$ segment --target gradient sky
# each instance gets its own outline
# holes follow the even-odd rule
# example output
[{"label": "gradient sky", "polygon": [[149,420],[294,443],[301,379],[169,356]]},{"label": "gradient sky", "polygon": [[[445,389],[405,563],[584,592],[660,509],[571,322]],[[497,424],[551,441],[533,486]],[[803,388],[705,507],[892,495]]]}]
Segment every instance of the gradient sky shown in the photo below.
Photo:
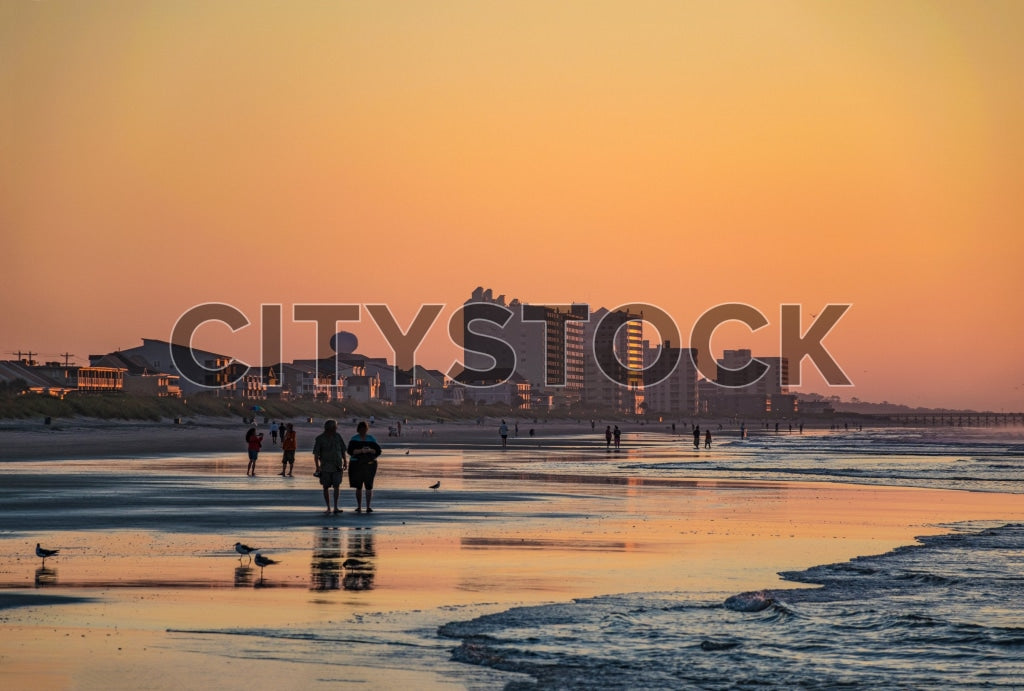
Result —
[{"label": "gradient sky", "polygon": [[[8,2],[0,4],[0,223],[4,253],[0,358],[18,350],[79,356],[138,346],[142,337],[167,339],[176,318],[193,305],[214,300],[235,305],[257,323],[261,304],[387,303],[405,325],[422,302],[447,304],[444,321],[478,284],[529,302],[588,302],[595,308],[637,301],[661,306],[687,334],[698,315],[721,302],[743,302],[761,309],[772,324],[753,335],[737,324],[719,329],[713,348],[749,347],[765,356],[779,353],[779,304],[803,303],[807,322],[829,302],[854,305],[824,342],[855,385],[829,389],[806,360],[801,390],[918,405],[1024,411],[1022,276],[1024,264],[1024,3],[1016,2],[296,2]],[[195,344],[259,361],[259,331],[207,324]],[[456,356],[443,324],[435,325],[417,356],[422,365],[446,368]],[[285,323],[285,357],[311,357],[315,347],[313,325]],[[368,354],[390,354],[364,311],[362,323],[350,325]]]}]

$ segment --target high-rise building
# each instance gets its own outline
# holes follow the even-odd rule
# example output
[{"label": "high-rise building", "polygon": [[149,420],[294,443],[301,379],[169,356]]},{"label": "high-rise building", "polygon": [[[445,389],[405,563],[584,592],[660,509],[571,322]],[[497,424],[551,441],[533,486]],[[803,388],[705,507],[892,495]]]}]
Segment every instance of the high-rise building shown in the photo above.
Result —
[{"label": "high-rise building", "polygon": [[633,313],[623,310],[612,311],[602,307],[591,314],[591,319],[584,325],[584,402],[592,406],[608,407],[625,414],[639,414],[644,400],[643,385],[643,329],[642,314]]},{"label": "high-rise building", "polygon": [[757,356],[757,360],[767,365],[767,369],[755,382],[747,383],[748,375],[742,371],[754,357],[749,349],[723,350],[723,357],[717,361],[718,367],[713,396],[709,396],[709,410],[714,414],[737,415],[761,415],[773,413],[795,412],[795,397],[789,395],[785,384],[788,380],[788,359],[783,357],[771,357]]},{"label": "high-rise building", "polygon": [[[550,306],[524,304],[517,299],[506,300],[505,294],[495,296],[491,290],[477,287],[465,305],[479,303],[498,306],[509,312],[495,312],[496,316],[509,318],[504,325],[485,319],[478,319],[472,322],[470,332],[501,340],[508,345],[515,358],[513,372],[527,382],[539,399],[551,401],[553,405],[571,405],[580,401],[584,384],[584,372],[583,323],[588,313],[588,306],[581,304]],[[490,371],[496,364],[491,356],[468,349],[468,339],[464,344],[464,363],[469,370]],[[472,377],[462,377],[464,383],[480,385],[497,382],[472,381]],[[468,337],[466,324],[463,328],[464,337]]]},{"label": "high-rise building", "polygon": [[698,380],[696,365],[697,350],[692,348],[682,348],[673,346],[670,341],[666,341],[659,346],[652,346],[644,340],[644,355],[645,373],[644,400],[646,413],[650,415],[694,415],[699,411]]}]

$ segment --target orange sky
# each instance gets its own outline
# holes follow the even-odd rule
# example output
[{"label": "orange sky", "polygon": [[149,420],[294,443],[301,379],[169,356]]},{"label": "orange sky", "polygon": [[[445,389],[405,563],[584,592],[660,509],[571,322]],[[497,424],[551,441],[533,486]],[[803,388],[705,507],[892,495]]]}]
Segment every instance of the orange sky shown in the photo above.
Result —
[{"label": "orange sky", "polygon": [[[829,390],[805,361],[803,390],[919,405],[1024,410],[1022,293],[1024,141],[1024,4],[1016,2],[402,2],[44,2],[0,4],[0,223],[5,251],[0,348],[79,356],[138,345],[142,337],[167,338],[178,315],[199,302],[226,301],[258,321],[260,303],[387,303],[406,324],[421,302],[447,303],[443,319],[480,284],[527,301],[587,301],[594,307],[646,301],[671,313],[685,334],[703,311],[722,302],[751,303],[772,323],[753,336],[738,326],[721,329],[713,345],[777,355],[779,304],[802,303],[808,316],[830,302],[854,305],[825,342],[856,386]],[[259,360],[258,326],[238,331],[208,324],[196,344]],[[421,364],[445,368],[456,355],[439,323],[418,353]],[[285,325],[285,357],[309,357],[314,347],[312,324]],[[389,354],[365,313],[353,327],[368,354]]]}]

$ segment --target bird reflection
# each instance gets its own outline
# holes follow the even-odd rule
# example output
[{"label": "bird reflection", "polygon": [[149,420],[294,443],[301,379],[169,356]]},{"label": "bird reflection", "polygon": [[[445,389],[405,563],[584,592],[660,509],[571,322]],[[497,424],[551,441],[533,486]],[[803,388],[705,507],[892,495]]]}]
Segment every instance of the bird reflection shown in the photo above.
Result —
[{"label": "bird reflection", "polygon": [[342,565],[345,570],[345,574],[342,582],[344,590],[372,590],[375,573],[374,557],[375,558],[374,538],[371,528],[353,528],[348,537],[348,548],[346,558]]},{"label": "bird reflection", "polygon": [[250,566],[240,566],[234,568],[234,587],[248,587],[253,585],[254,579],[254,569]]},{"label": "bird reflection", "polygon": [[[372,530],[368,528],[349,528],[325,527],[314,533],[314,543],[311,567],[311,589],[318,591],[343,589],[356,591],[372,589],[375,567],[373,560],[375,552]],[[345,546],[343,550],[343,537]]]},{"label": "bird reflection", "polygon": [[340,589],[341,568],[340,564],[341,556],[341,534],[338,527],[325,527],[314,534],[314,542],[311,566],[311,589],[316,591],[335,590]]},{"label": "bird reflection", "polygon": [[35,574],[35,587],[40,588],[45,587],[49,587],[57,585],[57,570],[43,566],[36,569]]}]

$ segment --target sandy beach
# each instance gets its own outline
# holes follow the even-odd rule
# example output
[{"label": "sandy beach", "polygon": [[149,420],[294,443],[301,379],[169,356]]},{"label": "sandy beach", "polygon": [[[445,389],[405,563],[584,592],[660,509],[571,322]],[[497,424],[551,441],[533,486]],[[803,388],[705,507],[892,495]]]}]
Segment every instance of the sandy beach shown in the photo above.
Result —
[{"label": "sandy beach", "polygon": [[[537,424],[534,438],[519,436],[501,451],[493,424],[409,424],[399,439],[377,432],[384,448],[372,515],[353,513],[351,491],[343,487],[344,515],[325,516],[308,449],[319,423],[303,423],[294,478],[280,478],[280,452],[267,440],[255,478],[246,477],[241,425],[221,421],[187,424],[60,421],[49,427],[5,422],[0,431],[0,680],[6,688],[308,688],[316,685],[369,688],[496,688],[518,675],[450,661],[455,642],[437,636],[438,625],[510,607],[627,592],[682,592],[723,598],[745,590],[791,588],[777,573],[884,551],[945,530],[943,524],[967,521],[1024,521],[1019,495],[817,482],[650,478],[625,471],[592,477],[550,471],[552,458],[578,464],[610,464],[609,455],[586,423]],[[643,460],[678,441],[659,429],[625,426],[623,459]],[[232,550],[236,540],[259,548],[277,562],[262,570]],[[35,543],[61,551],[44,562],[34,555]]]}]

